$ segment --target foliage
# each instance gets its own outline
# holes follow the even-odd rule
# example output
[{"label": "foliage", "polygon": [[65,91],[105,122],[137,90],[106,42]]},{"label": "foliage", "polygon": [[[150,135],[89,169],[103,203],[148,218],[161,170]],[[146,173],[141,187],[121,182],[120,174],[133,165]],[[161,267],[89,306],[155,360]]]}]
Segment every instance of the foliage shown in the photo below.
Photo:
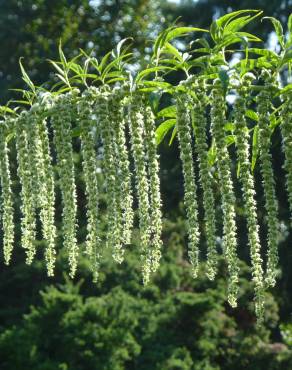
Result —
[{"label": "foliage", "polygon": [[168,247],[162,258],[162,265],[153,282],[145,287],[141,286],[138,267],[139,251],[136,243],[133,251],[127,254],[122,266],[114,265],[108,257],[102,263],[99,282],[94,286],[87,277],[74,284],[67,278],[61,283],[49,286],[42,291],[39,301],[33,305],[20,322],[14,325],[7,325],[0,335],[0,365],[3,370],[12,368],[25,370],[31,368],[38,370],[65,369],[71,370],[96,369],[161,369],[165,370],[178,369],[232,369],[236,366],[239,370],[260,368],[264,366],[269,370],[290,367],[292,355],[290,349],[282,343],[270,341],[270,333],[277,319],[277,306],[269,293],[266,297],[270,307],[268,321],[259,331],[254,328],[255,318],[249,301],[252,291],[247,279],[248,269],[242,263],[241,278],[240,308],[231,309],[226,303],[225,294],[224,264],[219,259],[218,266],[218,278],[210,284],[203,275],[194,281],[184,258],[183,239],[181,235],[182,220],[175,223],[167,223],[164,236],[167,241]]}]

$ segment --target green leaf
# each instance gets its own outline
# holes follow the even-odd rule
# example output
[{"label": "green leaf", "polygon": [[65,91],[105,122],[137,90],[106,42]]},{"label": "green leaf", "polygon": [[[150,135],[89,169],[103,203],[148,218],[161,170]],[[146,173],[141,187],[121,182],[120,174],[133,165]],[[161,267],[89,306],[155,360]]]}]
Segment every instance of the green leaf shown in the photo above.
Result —
[{"label": "green leaf", "polygon": [[208,42],[205,38],[199,38],[195,40],[190,43],[190,47],[191,46],[195,43],[198,43],[204,47],[205,49],[210,50],[210,46]]},{"label": "green leaf", "polygon": [[218,37],[219,29],[218,25],[216,20],[214,20],[211,25],[210,28],[210,34],[213,40],[214,41],[216,42]]},{"label": "green leaf", "polygon": [[258,122],[259,120],[258,114],[254,111],[250,109],[249,109],[245,112],[245,116],[249,118],[254,121]]},{"label": "green leaf", "polygon": [[163,140],[165,136],[174,125],[175,127],[176,121],[176,119],[169,119],[160,124],[156,130],[155,135],[156,133],[156,142],[158,146]]},{"label": "green leaf", "polygon": [[150,93],[149,97],[149,101],[153,112],[156,113],[159,105],[160,100],[162,93],[161,91],[154,91]]},{"label": "green leaf", "polygon": [[19,61],[19,63],[22,75],[22,78],[24,81],[30,88],[35,95],[36,92],[35,86],[34,84],[29,77],[24,68],[21,61],[24,58],[20,58]]},{"label": "green leaf", "polygon": [[229,135],[225,136],[225,141],[227,146],[229,146],[235,143],[236,139],[235,135]]},{"label": "green leaf", "polygon": [[67,61],[62,49],[62,47],[61,38],[60,40],[58,49],[59,53],[60,59],[64,67],[68,66],[67,65]]},{"label": "green leaf", "polygon": [[158,112],[157,117],[160,118],[160,117],[175,118],[176,116],[176,106],[174,105],[170,106],[169,106],[165,108]]},{"label": "green leaf", "polygon": [[252,11],[254,10],[249,10],[248,12],[257,13],[253,16],[249,15],[235,19],[229,22],[226,26],[224,30],[224,33],[229,32],[236,32],[243,28],[252,21],[256,18],[260,16],[263,12],[264,11],[257,11],[259,10]]},{"label": "green leaf", "polygon": [[174,46],[167,42],[164,47],[163,52],[164,53],[168,53],[174,56],[181,62],[183,62],[182,52],[181,54]]},{"label": "green leaf", "polygon": [[285,42],[283,29],[282,25],[276,18],[272,17],[265,17],[262,19],[269,19],[272,23],[274,27],[278,40],[280,44],[283,49],[285,48]]},{"label": "green leaf", "polygon": [[[217,19],[217,25],[221,28],[225,28],[232,20],[240,15],[245,14],[253,13],[257,13],[261,14],[262,12],[263,11],[252,9],[247,9],[243,10],[240,10],[229,13]],[[244,18],[246,17],[242,17],[239,19]]]},{"label": "green leaf", "polygon": [[131,40],[132,42],[133,38],[132,37],[128,37],[123,39],[117,44],[116,49],[115,55],[118,57],[122,56],[121,55],[121,51],[124,44],[126,42],[129,40]]},{"label": "green leaf", "polygon": [[227,122],[224,126],[224,130],[228,132],[229,130],[229,132],[233,132],[235,128],[235,126],[233,122]]},{"label": "green leaf", "polygon": [[175,38],[183,36],[191,32],[197,31],[202,32],[208,32],[208,30],[198,28],[194,27],[177,27],[171,26],[160,34],[156,39],[155,44],[154,42],[153,53],[155,58],[158,58],[166,43],[169,42]]},{"label": "green leaf", "polygon": [[177,127],[175,126],[172,132],[172,134],[169,142],[169,146],[172,145],[174,139],[177,133]]},{"label": "green leaf", "polygon": [[167,89],[171,89],[173,86],[169,83],[161,81],[141,81],[142,85],[151,86],[156,88]]},{"label": "green leaf", "polygon": [[15,133],[13,132],[9,133],[6,137],[6,142],[8,143],[15,137]]},{"label": "green leaf", "polygon": [[0,106],[0,114],[6,113],[15,114],[15,111],[10,108],[6,106]]},{"label": "green leaf", "polygon": [[58,62],[55,62],[51,60],[48,60],[59,73],[60,74],[64,76],[65,76],[65,74],[64,70],[60,67],[57,65],[62,63]]},{"label": "green leaf", "polygon": [[274,52],[270,50],[266,49],[253,48],[249,48],[248,51],[249,53],[253,53],[259,55],[267,57],[267,59],[270,59],[279,60],[279,56]]},{"label": "green leaf", "polygon": [[270,127],[272,133],[281,122],[281,118],[279,118],[277,119],[275,114],[271,114],[270,117],[270,123],[269,127]]},{"label": "green leaf", "polygon": [[[211,36],[214,41],[217,42],[222,39],[223,35],[229,34],[233,32],[232,29],[233,28],[236,30],[240,29],[248,23],[255,17],[259,16],[262,12],[258,10],[249,9],[247,10],[241,10],[237,11],[227,14],[212,22],[211,26],[210,31]],[[244,16],[237,19],[236,22],[232,23],[238,16],[243,14],[247,14],[247,16]],[[249,13],[258,13],[252,17]],[[231,24],[229,31],[227,25]],[[227,33],[226,33],[225,29],[227,28]]]},{"label": "green leaf", "polygon": [[212,144],[209,150],[208,151],[208,163],[211,168],[215,163],[216,162],[217,152],[215,144],[214,139],[212,140]]},{"label": "green leaf", "polygon": [[165,42],[168,42],[175,38],[186,35],[187,34],[193,32],[209,32],[208,30],[195,27],[179,27],[174,29],[169,32],[168,33],[165,39]]},{"label": "green leaf", "polygon": [[158,71],[173,70],[173,68],[165,66],[159,66],[155,67],[147,68],[143,70],[138,74],[136,79],[137,83],[145,77],[149,75],[150,74],[158,72]]},{"label": "green leaf", "polygon": [[[108,60],[111,55],[111,52],[108,52],[102,59],[99,65],[97,65],[99,66],[95,65],[99,71],[101,74],[102,72],[105,67],[105,64],[106,66]],[[97,63],[97,60],[96,61]]]}]

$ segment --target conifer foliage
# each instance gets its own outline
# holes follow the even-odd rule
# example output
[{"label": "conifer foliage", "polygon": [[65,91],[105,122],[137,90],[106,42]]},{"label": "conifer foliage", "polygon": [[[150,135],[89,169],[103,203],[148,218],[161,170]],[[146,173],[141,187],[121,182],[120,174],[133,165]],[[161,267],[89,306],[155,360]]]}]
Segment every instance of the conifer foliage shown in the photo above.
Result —
[{"label": "conifer foliage", "polygon": [[[221,248],[226,262],[229,283],[228,298],[230,305],[236,307],[239,288],[239,268],[237,224],[237,205],[243,203],[250,253],[252,278],[255,291],[255,310],[259,321],[263,319],[265,289],[275,284],[278,270],[279,220],[277,198],[277,185],[271,148],[275,127],[280,126],[288,202],[292,211],[292,84],[283,84],[283,76],[291,70],[292,17],[289,18],[287,34],[276,19],[270,18],[282,49],[278,54],[270,50],[251,47],[260,40],[256,36],[241,29],[262,16],[262,12],[252,9],[228,14],[214,21],[208,31],[192,27],[169,27],[154,40],[152,57],[148,67],[133,76],[127,68],[132,58],[127,39],[121,41],[114,50],[98,60],[82,51],[81,56],[68,61],[59,47],[60,61],[51,61],[60,81],[47,91],[34,85],[20,62],[23,78],[29,88],[22,93],[30,109],[13,106],[1,107],[0,138],[1,222],[4,262],[10,263],[14,241],[14,224],[16,215],[11,176],[11,148],[16,147],[17,173],[20,185],[21,245],[26,250],[27,262],[31,264],[38,250],[37,238],[43,238],[46,244],[45,253],[48,275],[53,276],[56,256],[56,191],[61,193],[63,242],[68,255],[70,274],[73,278],[77,270],[80,253],[85,253],[90,261],[94,280],[98,278],[100,263],[105,248],[109,248],[115,261],[121,263],[131,239],[134,225],[138,225],[140,233],[141,258],[143,282],[147,283],[158,268],[162,247],[162,204],[160,190],[160,167],[157,147],[172,129],[171,142],[177,137],[184,181],[184,202],[187,222],[188,254],[193,276],[197,276],[206,253],[206,274],[212,281],[216,276],[218,254]],[[78,238],[79,211],[77,199],[75,153],[80,146],[82,171],[86,200],[85,209],[87,228],[84,251]],[[259,199],[255,189],[254,170],[258,162],[261,176],[265,211],[265,218],[258,216]],[[173,39],[194,33],[205,33],[189,45],[192,51],[183,53],[177,49]],[[175,71],[186,74],[179,84],[172,84],[167,76]],[[229,60],[235,48],[242,57],[231,65],[225,58],[227,51]],[[159,98],[164,95],[172,104],[160,110]],[[266,240],[260,240],[260,229],[267,230]],[[106,206],[101,206],[101,196],[106,189]],[[236,184],[241,186],[241,198],[237,199]],[[105,217],[106,229],[102,230],[100,220]],[[267,257],[262,250],[263,243],[267,243]],[[222,219],[222,228],[217,220],[218,213]],[[219,197],[215,196],[214,188],[219,189]],[[202,202],[197,195],[202,190]]]}]

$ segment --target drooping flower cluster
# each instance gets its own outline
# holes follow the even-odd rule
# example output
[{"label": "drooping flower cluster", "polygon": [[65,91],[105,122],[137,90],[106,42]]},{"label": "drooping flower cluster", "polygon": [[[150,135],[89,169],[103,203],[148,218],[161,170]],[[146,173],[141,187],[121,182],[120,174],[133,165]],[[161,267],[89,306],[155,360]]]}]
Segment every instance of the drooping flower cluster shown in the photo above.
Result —
[{"label": "drooping flower cluster", "polygon": [[121,201],[119,184],[116,180],[117,173],[117,169],[115,155],[114,128],[113,130],[111,119],[111,109],[115,108],[109,106],[109,92],[105,91],[100,93],[97,97],[97,103],[95,106],[98,119],[98,128],[100,131],[103,147],[103,168],[105,179],[107,198],[107,245],[113,252],[113,256],[117,262],[121,263],[123,259],[122,228],[120,207]]},{"label": "drooping flower cluster", "polygon": [[74,94],[67,94],[69,95],[60,96],[56,104],[52,113],[52,123],[54,131],[54,141],[57,154],[57,167],[59,178],[59,182],[62,196],[63,210],[62,214],[63,218],[63,228],[64,246],[68,252],[69,256],[70,276],[74,277],[77,268],[78,258],[78,247],[76,234],[77,212],[76,190],[75,179],[75,171],[73,157],[72,138],[71,129],[75,111],[72,106]]},{"label": "drooping flower cluster", "polygon": [[37,210],[39,210],[43,236],[47,243],[47,246],[45,254],[47,265],[48,275],[53,277],[53,273],[55,261],[55,247],[56,229],[54,220],[55,206],[54,174],[52,169],[50,148],[46,121],[38,114],[38,110],[41,110],[39,104],[35,104],[31,110],[28,119],[27,118],[25,128],[27,135],[28,146],[29,150],[31,178],[34,195],[34,205]]},{"label": "drooping flower cluster", "polygon": [[97,157],[94,133],[94,121],[93,116],[94,114],[92,106],[91,95],[85,92],[83,97],[78,104],[78,119],[81,129],[81,149],[84,178],[87,198],[87,225],[86,248],[86,253],[89,257],[93,274],[93,280],[96,281],[98,277],[99,265],[102,252],[102,242],[100,236],[99,203],[99,186],[97,176]]},{"label": "drooping flower cluster", "polygon": [[262,76],[265,82],[265,88],[261,91],[257,97],[257,105],[259,121],[259,149],[260,165],[265,198],[265,207],[267,212],[268,244],[268,256],[265,281],[266,281],[267,286],[274,286],[276,281],[278,261],[279,226],[278,215],[278,206],[275,189],[275,183],[272,164],[272,156],[270,151],[271,141],[270,115],[271,109],[273,87],[275,83],[273,76],[272,77],[268,71],[263,71]]},{"label": "drooping flower cluster", "polygon": [[192,267],[193,276],[196,277],[198,273],[199,265],[199,234],[198,213],[197,194],[197,189],[195,180],[192,144],[191,128],[190,117],[188,109],[188,96],[183,93],[176,95],[177,115],[176,124],[179,144],[180,148],[180,156],[182,165],[184,180],[184,202],[187,214],[188,234],[189,241],[188,244],[188,251],[189,257]]},{"label": "drooping flower cluster", "polygon": [[[86,204],[86,226],[85,253],[89,258],[94,279],[98,277],[105,244],[110,248],[114,259],[119,263],[123,261],[127,243],[131,243],[135,216],[134,207],[136,196],[140,233],[143,280],[147,284],[152,273],[157,270],[161,256],[162,210],[160,190],[159,163],[156,140],[159,134],[147,90],[121,83],[114,86],[88,87],[81,94],[76,90],[60,95],[48,94],[44,97],[38,98],[29,110],[21,112],[16,118],[3,119],[0,123],[0,151],[1,209],[5,263],[9,263],[14,241],[14,216],[9,159],[9,144],[15,136],[21,204],[21,243],[26,252],[27,262],[31,263],[36,253],[37,224],[39,216],[42,234],[46,246],[45,253],[48,275],[52,276],[56,257],[55,188],[59,186],[62,198],[62,217],[64,245],[69,256],[70,276],[74,277],[77,267],[79,249],[77,238],[77,192],[75,181],[74,153],[78,146],[72,138],[77,134],[81,139],[82,177],[85,186]],[[193,275],[197,277],[201,255],[199,224],[204,226],[207,245],[207,276],[212,280],[216,275],[218,255],[217,247],[214,186],[217,179],[220,192],[223,215],[223,250],[229,273],[228,300],[232,306],[236,306],[238,287],[239,261],[237,255],[236,220],[236,202],[232,177],[232,169],[237,163],[247,224],[253,281],[255,286],[255,304],[257,317],[261,320],[263,313],[265,287],[275,283],[278,258],[279,227],[277,203],[270,147],[275,113],[272,106],[275,81],[270,72],[264,71],[258,82],[264,81],[264,86],[254,86],[250,74],[239,78],[239,85],[231,87],[232,92],[236,91],[235,103],[230,103],[230,119],[228,115],[226,95],[231,88],[224,85],[224,76],[210,84],[206,80],[193,76],[173,89],[174,105],[165,111],[171,118],[166,124],[175,125],[173,136],[177,133],[184,180],[184,200],[187,216],[188,250]],[[248,111],[257,121],[258,143],[253,150],[258,149],[267,218],[268,240],[268,256],[266,276],[264,282],[254,182],[250,154],[250,134],[246,117]],[[289,202],[292,209],[292,128],[291,97],[288,90],[282,97],[281,126]],[[252,87],[257,93],[257,114],[249,109]],[[204,210],[204,223],[200,224],[199,214],[198,191],[202,190],[202,202]],[[235,143],[236,161],[228,149],[229,143]],[[106,244],[101,220],[106,219]],[[199,190],[196,182],[195,159],[198,163],[198,178]],[[54,171],[55,162],[58,176],[55,184]],[[227,130],[233,130],[232,135],[226,136]],[[211,126],[209,130],[209,107]]]},{"label": "drooping flower cluster", "polygon": [[33,183],[33,176],[31,171],[33,167],[32,158],[30,154],[28,140],[28,134],[26,130],[27,126],[27,121],[30,115],[26,112],[22,112],[15,124],[18,168],[18,174],[21,185],[21,211],[22,215],[21,224],[21,244],[26,252],[26,263],[31,264],[35,255],[36,251],[35,241],[36,237],[36,200],[37,196],[34,190]]},{"label": "drooping flower cluster", "polygon": [[222,202],[223,220],[223,245],[227,263],[229,275],[228,298],[230,304],[233,308],[237,305],[238,283],[238,276],[239,270],[237,252],[236,223],[235,220],[236,216],[235,211],[235,197],[233,189],[230,166],[230,160],[226,142],[224,128],[226,121],[226,108],[225,95],[221,83],[218,79],[214,84],[211,97],[211,128],[217,151],[217,164]]},{"label": "drooping flower cluster", "polygon": [[11,179],[9,159],[9,151],[7,143],[7,126],[1,121],[0,128],[0,169],[1,191],[2,226],[3,232],[3,242],[4,262],[8,265],[10,261],[13,248],[14,240],[14,213],[12,193],[11,184]]},{"label": "drooping flower cluster", "polygon": [[156,145],[155,128],[155,119],[151,107],[145,103],[146,107],[144,113],[145,135],[144,140],[146,148],[146,157],[148,161],[148,174],[149,180],[150,202],[150,211],[151,233],[150,249],[148,249],[149,257],[151,261],[151,271],[155,272],[159,266],[159,262],[161,255],[161,250],[162,242],[161,238],[162,226],[161,200],[160,191],[159,164]]},{"label": "drooping flower cluster", "polygon": [[[110,114],[109,118],[112,123],[112,129],[111,127],[112,136],[113,152],[115,164],[115,180],[117,215],[117,221],[119,230],[120,245],[130,244],[131,240],[131,235],[133,224],[134,215],[133,210],[133,198],[131,186],[131,182],[130,165],[128,151],[126,143],[126,123],[124,117],[124,100],[123,91],[116,89],[110,97],[108,102],[110,109]],[[121,263],[123,259],[124,250],[116,251],[114,258]]]},{"label": "drooping flower cluster", "polygon": [[143,280],[145,284],[149,281],[152,268],[152,264],[151,255],[149,255],[148,248],[150,247],[151,233],[151,229],[152,227],[150,218],[149,189],[149,185],[147,173],[147,169],[145,160],[146,156],[144,142],[144,120],[142,100],[141,96],[133,94],[130,101],[129,112],[129,125],[131,140],[131,145],[135,168],[136,185],[139,205],[138,209],[139,217],[140,239],[142,254],[142,268]]},{"label": "drooping flower cluster", "polygon": [[246,74],[242,80],[241,84],[238,89],[238,94],[234,106],[234,131],[236,138],[237,157],[239,169],[239,175],[242,186],[245,214],[247,219],[248,233],[248,237],[250,248],[250,252],[252,267],[252,275],[255,287],[255,310],[258,317],[261,321],[263,317],[264,299],[264,289],[263,272],[261,252],[261,246],[259,236],[259,227],[257,217],[257,211],[255,197],[255,189],[253,176],[251,172],[250,149],[249,141],[250,139],[245,115],[247,108],[247,103],[251,84],[253,77],[251,74]]},{"label": "drooping flower cluster", "polygon": [[284,167],[286,171],[286,184],[288,195],[289,204],[290,210],[290,216],[292,220],[292,98],[291,94],[287,95],[283,98],[284,102],[284,107],[282,117],[281,132],[282,136],[283,150],[285,154],[285,160]]},{"label": "drooping flower cluster", "polygon": [[41,148],[42,157],[40,162],[41,166],[39,170],[39,174],[40,188],[43,192],[40,204],[40,217],[42,222],[44,239],[46,240],[47,244],[45,255],[47,265],[48,275],[53,277],[54,271],[55,257],[56,253],[55,248],[56,237],[55,214],[55,185],[54,172],[52,162],[49,138],[49,134],[46,119],[41,119],[38,123],[38,131]]},{"label": "drooping flower cluster", "polygon": [[212,177],[209,164],[208,157],[207,130],[206,109],[208,102],[206,101],[207,97],[205,93],[204,84],[202,82],[202,86],[194,86],[195,90],[196,98],[193,98],[192,103],[192,121],[194,130],[195,148],[198,157],[200,182],[203,192],[204,218],[205,222],[205,230],[207,242],[207,275],[211,281],[214,279],[216,274],[217,260],[216,240],[215,209],[215,203],[213,190]]}]

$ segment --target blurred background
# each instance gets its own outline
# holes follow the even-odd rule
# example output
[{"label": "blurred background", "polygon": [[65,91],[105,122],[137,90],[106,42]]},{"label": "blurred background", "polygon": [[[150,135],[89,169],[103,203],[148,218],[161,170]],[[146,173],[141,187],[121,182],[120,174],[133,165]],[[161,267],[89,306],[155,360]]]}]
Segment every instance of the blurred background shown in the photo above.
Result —
[{"label": "blurred background", "polygon": [[[266,322],[262,328],[256,329],[252,300],[253,289],[250,279],[248,251],[242,205],[238,203],[239,251],[242,261],[239,304],[235,310],[226,303],[226,267],[221,262],[219,274],[214,282],[208,281],[203,273],[196,281],[192,278],[186,256],[185,214],[181,204],[183,193],[181,171],[176,143],[169,147],[167,142],[160,147],[162,187],[164,210],[164,246],[161,267],[147,287],[142,287],[140,269],[139,244],[135,243],[127,250],[125,262],[116,266],[109,257],[104,258],[98,283],[93,285],[87,263],[81,256],[78,276],[72,281],[67,277],[68,270],[65,253],[60,251],[54,278],[47,278],[42,255],[43,244],[39,243],[39,259],[29,267],[24,264],[24,253],[18,243],[11,266],[0,265],[0,370],[229,370],[292,369],[292,245],[291,234],[284,232],[280,248],[281,267],[279,283],[267,296]],[[292,10],[292,0],[197,0],[166,1],[146,0],[82,0],[78,1],[52,0],[0,0],[0,105],[16,96],[10,89],[23,87],[18,61],[23,56],[23,62],[33,81],[40,84],[55,77],[46,59],[58,59],[58,43],[61,38],[65,54],[70,58],[78,54],[80,47],[101,57],[125,37],[134,37],[133,46],[136,58],[141,66],[146,65],[151,51],[151,42],[161,30],[176,20],[178,24],[207,28],[213,19],[227,12],[242,9],[263,9],[264,15],[277,17],[285,25]],[[273,146],[281,223],[289,226],[288,207],[281,175],[277,172],[284,162],[279,150],[280,140],[276,132]],[[249,29],[274,48],[271,23],[257,20]],[[80,195],[78,201],[82,205],[82,182],[78,176],[76,180]],[[80,241],[84,233],[84,215],[80,215]],[[19,202],[17,185],[15,185],[15,203]],[[80,167],[80,158],[76,153],[75,164]],[[259,205],[260,210],[264,202],[260,198]],[[261,182],[256,171],[256,181]],[[16,225],[19,234],[20,225]]]}]

